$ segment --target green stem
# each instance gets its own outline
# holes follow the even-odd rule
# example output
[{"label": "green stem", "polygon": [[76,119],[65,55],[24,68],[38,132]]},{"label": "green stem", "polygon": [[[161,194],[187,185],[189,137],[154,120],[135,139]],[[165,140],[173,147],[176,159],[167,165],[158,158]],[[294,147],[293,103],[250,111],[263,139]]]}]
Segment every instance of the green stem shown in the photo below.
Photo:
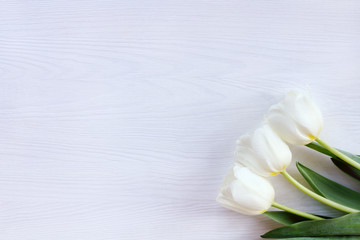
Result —
[{"label": "green stem", "polygon": [[325,204],[344,212],[352,213],[359,212],[358,210],[351,208],[348,207],[332,201],[319,195],[312,191],[307,188],[300,183],[296,180],[284,170],[284,171],[280,173],[290,182],[296,187],[303,192],[313,198]]},{"label": "green stem", "polygon": [[272,206],[294,214],[300,216],[310,219],[315,220],[322,220],[325,219],[318,216],[315,216],[315,215],[300,211],[286,206],[276,202],[274,202],[273,201]]},{"label": "green stem", "polygon": [[315,141],[317,142],[325,148],[330,152],[341,159],[349,164],[354,167],[360,170],[360,163],[357,162],[353,160],[349,157],[344,154],[338,150],[332,147],[322,140],[318,138],[316,138]]}]

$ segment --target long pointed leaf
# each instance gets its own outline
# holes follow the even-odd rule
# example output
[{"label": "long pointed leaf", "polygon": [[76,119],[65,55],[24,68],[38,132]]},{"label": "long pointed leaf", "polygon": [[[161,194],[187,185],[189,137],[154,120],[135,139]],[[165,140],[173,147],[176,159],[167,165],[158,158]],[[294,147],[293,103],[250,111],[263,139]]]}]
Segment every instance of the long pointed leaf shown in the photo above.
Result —
[{"label": "long pointed leaf", "polygon": [[275,221],[284,225],[290,225],[295,223],[309,220],[309,219],[284,211],[268,211],[262,214],[274,220]]},{"label": "long pointed leaf", "polygon": [[[357,169],[342,160],[330,152],[322,146],[315,142],[313,142],[306,145],[306,146],[314,150],[329,156],[331,157],[334,164],[341,170],[350,176],[360,181],[360,170]],[[341,152],[349,157],[355,161],[360,163],[360,157],[359,155],[355,155],[351,153],[338,149]]]},{"label": "long pointed leaf", "polygon": [[308,168],[301,164],[302,163],[297,162],[297,167],[299,171],[305,179],[310,185],[314,190],[316,192],[326,198],[351,208],[358,209],[360,210],[360,193],[346,187],[323,176]]},{"label": "long pointed leaf", "polygon": [[332,157],[337,157],[325,148],[319,144],[315,142],[312,142],[310,143],[306,145],[304,145],[314,150],[329,156]]},{"label": "long pointed leaf", "polygon": [[319,237],[342,236],[357,236],[360,240],[360,213],[355,213],[351,214],[348,214],[344,216],[332,219],[320,220],[315,220],[307,221],[296,223],[292,225],[278,228],[270,231],[261,236],[264,238],[283,238],[306,237]]},{"label": "long pointed leaf", "polygon": [[[309,221],[310,219],[303,217],[284,211],[267,211],[264,213],[262,213],[266,216],[281,224],[286,225],[290,225],[299,222],[305,221]],[[330,217],[313,214],[320,217],[329,219]]]},{"label": "long pointed leaf", "polygon": [[[312,149],[329,156],[332,157],[338,157],[332,153],[328,150],[319,144],[315,142],[308,143],[310,144],[304,145]],[[345,155],[349,157],[355,161],[359,163],[360,163],[360,156],[353,154],[349,152],[347,152],[343,150],[337,149],[337,150],[341,152]]]},{"label": "long pointed leaf", "polygon": [[359,181],[360,181],[360,170],[357,169],[340,159],[338,158],[331,158],[332,162],[341,170],[350,176]]}]

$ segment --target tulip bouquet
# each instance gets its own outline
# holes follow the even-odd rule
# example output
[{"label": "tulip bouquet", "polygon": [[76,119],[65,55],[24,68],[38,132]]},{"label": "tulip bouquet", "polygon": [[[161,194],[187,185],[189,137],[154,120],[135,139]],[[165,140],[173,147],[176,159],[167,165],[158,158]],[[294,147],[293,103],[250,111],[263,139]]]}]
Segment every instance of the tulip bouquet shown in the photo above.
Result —
[{"label": "tulip bouquet", "polygon": [[[260,127],[254,131],[240,137],[237,142],[237,148],[235,152],[236,161],[221,185],[217,199],[218,203],[228,209],[247,215],[254,215],[263,214],[285,226],[270,231],[261,236],[265,238],[288,239],[360,239],[360,192],[355,191],[327,178],[298,162],[296,164],[298,170],[311,187],[311,189],[307,188],[290,175],[286,170],[293,156],[287,144],[303,145],[328,156],[337,167],[356,180],[360,182],[360,157],[356,155],[334,148],[319,138],[323,123],[322,115],[319,109],[314,103],[309,93],[290,91],[283,101],[270,107],[269,111]],[[275,190],[267,178],[279,173],[302,192],[317,200],[342,212],[342,216],[334,218],[301,211],[284,205],[275,201]],[[279,209],[282,211],[267,211],[271,206]]]}]

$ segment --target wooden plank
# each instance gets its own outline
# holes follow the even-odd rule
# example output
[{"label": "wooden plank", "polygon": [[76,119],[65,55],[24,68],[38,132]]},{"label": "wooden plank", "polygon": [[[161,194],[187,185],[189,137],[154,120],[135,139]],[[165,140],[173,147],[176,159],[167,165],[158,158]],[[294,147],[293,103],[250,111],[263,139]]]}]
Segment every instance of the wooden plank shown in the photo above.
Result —
[{"label": "wooden plank", "polygon": [[[360,144],[359,112],[360,68],[360,3],[354,0],[344,1],[177,1],[46,1],[17,2],[4,0],[0,4],[0,156],[0,239],[13,240],[84,239],[88,240],[183,239],[259,239],[259,235],[278,225],[262,216],[252,217],[240,215],[219,207],[215,201],[218,186],[232,162],[236,138],[257,127],[269,106],[281,99],[288,89],[309,87],[324,113],[325,124],[322,136],[334,145],[349,151],[357,151]],[[299,193],[280,177],[271,178],[276,188],[278,201],[293,207],[322,214],[335,213]],[[294,147],[294,160],[299,160],[329,176],[334,174],[339,181],[359,189],[327,162],[325,158],[300,147]]]}]

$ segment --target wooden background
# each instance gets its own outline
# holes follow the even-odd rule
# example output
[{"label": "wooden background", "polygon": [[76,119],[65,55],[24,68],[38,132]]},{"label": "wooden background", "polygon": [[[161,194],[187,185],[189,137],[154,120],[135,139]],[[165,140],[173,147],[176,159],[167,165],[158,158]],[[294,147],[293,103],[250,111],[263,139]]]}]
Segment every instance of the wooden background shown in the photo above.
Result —
[{"label": "wooden background", "polygon": [[[269,106],[280,100],[290,88],[309,89],[324,113],[325,125],[321,136],[331,144],[349,151],[360,152],[360,2],[355,0],[333,1],[225,1],[221,0],[205,1],[136,1],[95,0],[81,1],[0,1],[0,240],[133,240],[137,239],[192,240],[220,240],[259,239],[259,235],[279,225],[263,216],[250,217],[240,215],[219,207],[215,201],[218,187],[232,162],[236,138],[257,127]],[[325,214],[338,214],[333,210],[322,206],[299,192],[278,175],[272,179],[277,192],[277,201],[302,210]],[[327,158],[301,147],[294,147],[294,161],[299,160],[332,178],[360,190],[349,178],[343,175],[328,162]],[[300,179],[293,166],[288,170]]]}]

